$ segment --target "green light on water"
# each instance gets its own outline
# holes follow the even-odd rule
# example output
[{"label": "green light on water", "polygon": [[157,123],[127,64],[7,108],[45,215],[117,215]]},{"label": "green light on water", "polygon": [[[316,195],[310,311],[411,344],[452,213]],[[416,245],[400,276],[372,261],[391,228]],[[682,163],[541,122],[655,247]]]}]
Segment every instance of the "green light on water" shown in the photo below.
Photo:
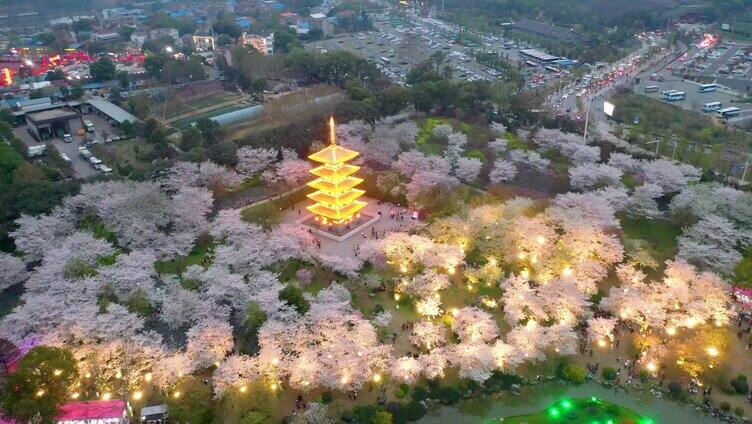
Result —
[{"label": "green light on water", "polygon": [[611,419],[610,419],[606,421],[606,424],[614,424],[614,421]]},{"label": "green light on water", "polygon": [[641,421],[641,424],[654,424],[654,421],[652,419],[646,418]]},{"label": "green light on water", "polygon": [[549,414],[550,416],[555,418],[559,416],[560,415],[560,411],[556,408],[552,408],[549,410]]},{"label": "green light on water", "polygon": [[572,404],[569,400],[565,400],[561,402],[561,406],[565,409],[567,409],[567,410],[572,408]]}]

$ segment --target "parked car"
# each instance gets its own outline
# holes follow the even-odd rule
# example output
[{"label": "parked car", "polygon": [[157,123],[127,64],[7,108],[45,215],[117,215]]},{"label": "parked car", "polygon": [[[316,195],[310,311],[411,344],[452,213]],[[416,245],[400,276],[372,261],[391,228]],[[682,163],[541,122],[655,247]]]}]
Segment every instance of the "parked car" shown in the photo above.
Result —
[{"label": "parked car", "polygon": [[69,143],[73,141],[72,136],[69,134],[67,133],[63,135],[63,139],[65,143]]},{"label": "parked car", "polygon": [[102,161],[97,158],[93,156],[92,156],[88,158],[88,160],[97,170],[102,165]]},{"label": "parked car", "polygon": [[61,153],[60,155],[63,160],[70,163],[71,161],[70,157],[66,154],[65,153]]}]

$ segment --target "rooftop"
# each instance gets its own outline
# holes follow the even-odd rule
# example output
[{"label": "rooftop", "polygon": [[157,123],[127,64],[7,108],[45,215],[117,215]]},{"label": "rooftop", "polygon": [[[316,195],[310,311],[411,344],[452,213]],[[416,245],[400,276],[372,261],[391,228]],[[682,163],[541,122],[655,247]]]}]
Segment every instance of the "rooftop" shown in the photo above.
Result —
[{"label": "rooftop", "polygon": [[27,114],[27,119],[37,123],[42,123],[52,121],[67,119],[71,119],[80,116],[79,113],[72,109],[62,108],[58,108],[56,109],[51,109]]},{"label": "rooftop", "polygon": [[311,160],[322,163],[329,164],[339,164],[353,159],[359,155],[359,153],[335,144],[331,144],[320,151],[308,156]]},{"label": "rooftop", "polygon": [[72,402],[60,405],[58,409],[58,421],[72,421],[95,420],[124,417],[126,412],[126,405],[124,401],[120,400],[100,400],[98,401],[90,401]]},{"label": "rooftop", "polygon": [[118,106],[102,98],[95,97],[87,100],[88,103],[107,116],[120,124],[126,121],[129,121],[133,123],[141,122],[141,120]]}]

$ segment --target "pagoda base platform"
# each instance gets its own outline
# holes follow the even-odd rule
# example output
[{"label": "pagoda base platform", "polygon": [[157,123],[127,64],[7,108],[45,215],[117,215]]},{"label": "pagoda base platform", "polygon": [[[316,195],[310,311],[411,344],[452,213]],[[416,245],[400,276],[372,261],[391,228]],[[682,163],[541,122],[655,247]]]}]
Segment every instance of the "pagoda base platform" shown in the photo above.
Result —
[{"label": "pagoda base platform", "polygon": [[354,235],[365,231],[366,228],[379,221],[380,215],[364,210],[360,210],[360,217],[346,224],[334,225],[326,225],[316,221],[314,214],[308,214],[296,220],[296,222],[305,228],[310,230],[314,233],[328,238],[335,241],[340,242],[347,240]]}]

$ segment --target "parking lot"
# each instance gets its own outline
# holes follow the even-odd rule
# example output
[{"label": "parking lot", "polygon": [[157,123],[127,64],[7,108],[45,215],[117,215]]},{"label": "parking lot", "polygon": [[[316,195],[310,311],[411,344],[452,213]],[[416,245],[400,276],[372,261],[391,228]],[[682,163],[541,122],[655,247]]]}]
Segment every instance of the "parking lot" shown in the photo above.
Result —
[{"label": "parking lot", "polygon": [[[712,92],[698,92],[699,84],[692,81],[684,80],[674,77],[664,78],[664,81],[646,81],[635,88],[636,92],[650,97],[662,100],[661,92],[673,90],[686,92],[686,99],[682,101],[676,101],[671,103],[681,108],[701,113],[703,104],[714,102],[722,102],[723,107],[727,107],[734,106],[734,101],[741,99],[734,94],[724,90],[719,90]],[[645,93],[644,86],[654,85],[659,87],[658,92],[649,93]],[[746,107],[742,104],[738,105],[743,109],[751,109],[752,107]]]},{"label": "parking lot", "polygon": [[[495,81],[504,77],[503,71],[481,63],[476,60],[475,53],[495,53],[499,57],[515,64],[523,63],[518,54],[518,49],[533,47],[529,45],[517,43],[497,35],[487,34],[472,34],[479,44],[471,47],[455,43],[455,39],[463,30],[457,26],[435,19],[408,14],[406,23],[399,23],[382,17],[374,20],[375,31],[357,33],[309,43],[305,46],[309,50],[323,52],[334,50],[347,50],[374,62],[389,79],[398,84],[404,84],[407,73],[414,67],[428,59],[434,52],[443,52],[453,71],[452,75],[455,79],[471,81],[480,80]],[[549,75],[541,66],[528,69],[529,80],[535,80],[536,85],[544,83],[546,79],[555,79],[558,75]]]},{"label": "parking lot", "polygon": [[729,42],[710,47],[695,46],[676,62],[674,71],[696,77],[703,77],[742,93],[750,92],[752,88],[752,43],[734,42]]},{"label": "parking lot", "polygon": [[[77,134],[81,126],[80,122],[76,126],[76,121],[71,121],[73,142],[65,143],[62,138],[56,138],[46,141],[52,144],[61,154],[65,154],[70,160],[71,165],[73,169],[75,178],[83,179],[99,173],[100,171],[96,169],[84,158],[79,154],[78,147],[85,144],[83,138]],[[120,134],[119,130],[111,126],[106,120],[95,114],[83,115],[83,120],[89,120],[94,124],[95,130],[93,139],[103,143],[105,136],[109,137]],[[14,135],[20,139],[28,146],[36,146],[44,144],[36,141],[29,133],[26,125],[17,127],[13,129]],[[92,134],[88,134],[90,138]],[[105,164],[110,166],[113,164]]]}]

